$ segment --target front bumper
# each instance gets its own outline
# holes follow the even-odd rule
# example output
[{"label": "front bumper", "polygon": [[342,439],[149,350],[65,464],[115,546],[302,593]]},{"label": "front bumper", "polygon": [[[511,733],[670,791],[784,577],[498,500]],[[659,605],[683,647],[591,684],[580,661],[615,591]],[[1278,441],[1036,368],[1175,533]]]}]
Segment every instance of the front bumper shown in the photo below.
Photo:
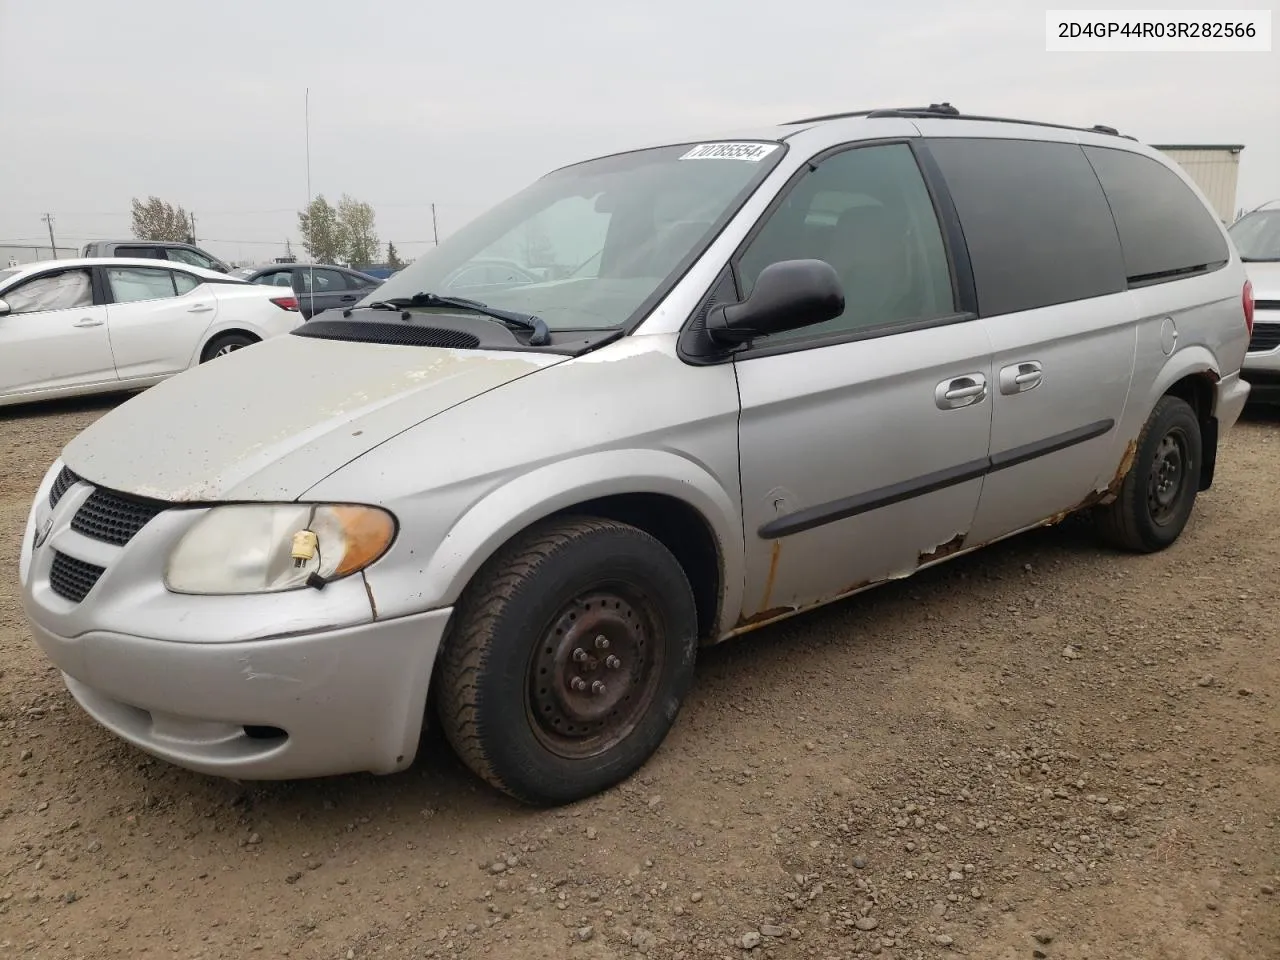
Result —
[{"label": "front bumper", "polygon": [[[1280,344],[1274,347],[1247,353],[1242,368],[1241,375],[1252,387],[1250,400],[1265,402],[1280,402]],[[1251,347],[1257,344],[1269,344],[1280,339],[1274,333],[1280,329],[1280,322],[1270,322],[1259,317],[1256,321]]]},{"label": "front bumper", "polygon": [[166,761],[206,774],[243,779],[292,779],[358,772],[391,773],[409,767],[417,750],[433,663],[451,611],[443,609],[398,619],[327,632],[234,643],[186,643],[93,631],[74,638],[59,637],[32,621],[33,638],[63,674],[69,691],[92,718],[121,738]]},{"label": "front bumper", "polygon": [[[29,515],[18,560],[22,605],[35,641],[62,672],[69,691],[94,719],[123,739],[166,761],[204,773],[243,779],[287,779],[357,772],[391,773],[409,766],[418,747],[433,664],[451,613],[450,607],[378,621],[372,606],[373,596],[361,575],[347,577],[323,588],[253,596],[183,596],[166,592],[162,583],[163,560],[204,508],[168,509],[123,529],[130,508],[122,502],[114,513],[95,512],[118,525],[106,533],[73,519],[89,509],[93,486],[81,480],[55,492],[56,463],[42,482]],[[93,576],[76,591],[65,575],[67,556]]]}]

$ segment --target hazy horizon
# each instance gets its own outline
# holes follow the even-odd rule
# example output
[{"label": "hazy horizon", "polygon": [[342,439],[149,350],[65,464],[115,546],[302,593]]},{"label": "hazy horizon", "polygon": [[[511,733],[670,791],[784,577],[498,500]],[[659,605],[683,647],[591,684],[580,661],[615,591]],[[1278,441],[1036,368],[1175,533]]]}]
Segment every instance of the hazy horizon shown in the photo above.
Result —
[{"label": "hazy horizon", "polygon": [[436,203],[441,237],[551,168],[598,154],[666,140],[683,140],[825,112],[948,100],[965,111],[1084,125],[1106,123],[1149,143],[1243,143],[1236,206],[1247,208],[1280,196],[1280,54],[1049,53],[1044,50],[1044,8],[1024,3],[913,1],[870,11],[825,3],[799,19],[759,0],[724,8],[706,2],[651,0],[643,11],[561,0],[537,9],[504,1],[442,10],[401,2],[350,4],[278,0],[269,6],[228,0],[215,11],[147,0],[114,7],[74,0],[41,6],[0,0],[0,97],[7,140],[0,164],[0,243],[48,243],[43,214],[51,213],[59,246],[130,237],[130,199],[155,195],[195,213],[199,244],[227,259],[259,261],[282,255],[287,237],[301,259],[296,214],[307,202],[304,90],[310,87],[311,191],[336,202],[343,192],[374,206],[380,242],[393,241],[406,259],[430,248],[432,202]]}]

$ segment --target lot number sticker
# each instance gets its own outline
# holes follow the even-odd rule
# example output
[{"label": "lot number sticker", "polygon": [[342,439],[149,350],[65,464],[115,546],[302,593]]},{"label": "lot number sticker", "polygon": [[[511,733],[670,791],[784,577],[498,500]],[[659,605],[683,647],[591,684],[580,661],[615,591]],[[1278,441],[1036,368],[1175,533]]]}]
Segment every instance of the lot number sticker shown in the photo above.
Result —
[{"label": "lot number sticker", "polygon": [[758,162],[777,149],[778,144],[741,142],[699,144],[678,159],[684,160],[707,159],[731,159]]}]

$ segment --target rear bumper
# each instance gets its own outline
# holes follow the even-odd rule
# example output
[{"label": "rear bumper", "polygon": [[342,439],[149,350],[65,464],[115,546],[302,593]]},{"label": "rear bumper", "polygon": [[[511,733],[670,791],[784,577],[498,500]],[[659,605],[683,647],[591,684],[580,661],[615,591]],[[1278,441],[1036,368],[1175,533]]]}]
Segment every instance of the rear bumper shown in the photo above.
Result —
[{"label": "rear bumper", "polygon": [[1250,397],[1251,384],[1242,379],[1240,372],[1223,376],[1217,385],[1214,409],[1214,414],[1218,422],[1218,431],[1226,431],[1236,423]]}]

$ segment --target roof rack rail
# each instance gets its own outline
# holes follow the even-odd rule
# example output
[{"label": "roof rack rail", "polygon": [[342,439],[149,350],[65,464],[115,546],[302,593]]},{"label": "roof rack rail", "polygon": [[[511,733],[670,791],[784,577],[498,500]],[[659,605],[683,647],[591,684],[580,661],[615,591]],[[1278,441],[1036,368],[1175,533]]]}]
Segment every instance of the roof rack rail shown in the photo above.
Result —
[{"label": "roof rack rail", "polygon": [[788,122],[788,124],[814,123],[831,120],[857,117],[874,118],[904,118],[909,119],[948,118],[990,122],[1019,124],[1119,136],[1133,141],[1137,138],[1122,134],[1115,127],[1099,124],[1088,127],[1083,127],[1032,120],[992,116],[964,114],[947,101],[922,107],[884,108],[826,115]]}]

